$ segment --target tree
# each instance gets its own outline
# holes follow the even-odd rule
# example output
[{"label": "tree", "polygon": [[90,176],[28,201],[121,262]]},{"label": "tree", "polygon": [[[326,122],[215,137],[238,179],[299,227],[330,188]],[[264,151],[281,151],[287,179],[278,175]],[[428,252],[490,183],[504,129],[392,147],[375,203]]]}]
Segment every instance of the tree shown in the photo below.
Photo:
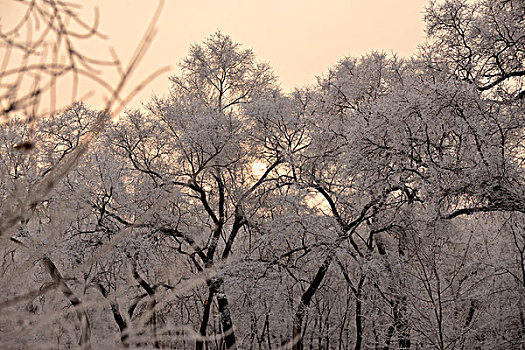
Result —
[{"label": "tree", "polygon": [[[128,125],[116,138],[116,145],[129,160],[136,171],[151,178],[153,186],[176,186],[179,198],[176,205],[176,225],[164,217],[155,227],[188,248],[179,251],[189,256],[196,270],[201,273],[218,268],[217,262],[228,259],[238,235],[247,221],[245,203],[254,193],[281,159],[273,154],[267,170],[251,182],[251,168],[259,155],[247,148],[257,141],[255,136],[258,132],[241,112],[244,104],[257,97],[276,92],[273,75],[266,64],[256,62],[251,50],[244,50],[229,37],[216,32],[202,45],[196,44],[191,47],[190,54],[182,63],[182,76],[171,78],[172,86],[168,99],[155,99],[150,105],[151,115],[129,114],[126,119]],[[236,348],[231,314],[223,277],[212,275],[207,278],[208,296],[203,303],[203,313],[196,348],[203,348],[213,301],[216,297],[221,320],[221,326],[227,348]],[[224,246],[220,246],[220,237],[226,237]],[[203,236],[203,232],[210,232],[209,237]]]}]

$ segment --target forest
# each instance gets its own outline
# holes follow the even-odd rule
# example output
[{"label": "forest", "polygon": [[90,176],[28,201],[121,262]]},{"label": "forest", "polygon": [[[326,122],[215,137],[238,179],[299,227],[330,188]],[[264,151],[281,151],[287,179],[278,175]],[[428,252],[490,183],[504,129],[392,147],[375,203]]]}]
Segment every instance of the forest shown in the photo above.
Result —
[{"label": "forest", "polygon": [[[317,84],[283,92],[270,65],[257,59],[253,51],[219,31],[192,45],[177,74],[170,77],[165,96],[152,98],[139,109],[122,108],[117,114],[95,109],[80,100],[44,118],[24,114],[41,90],[24,95],[2,90],[2,98],[13,102],[0,108],[0,347],[6,349],[320,349],[525,349],[525,0],[448,0],[429,3],[425,13],[426,41],[411,58],[374,52],[358,57],[345,57],[317,78]],[[3,42],[15,45],[8,35],[1,35]],[[0,79],[11,73],[4,69]]]}]

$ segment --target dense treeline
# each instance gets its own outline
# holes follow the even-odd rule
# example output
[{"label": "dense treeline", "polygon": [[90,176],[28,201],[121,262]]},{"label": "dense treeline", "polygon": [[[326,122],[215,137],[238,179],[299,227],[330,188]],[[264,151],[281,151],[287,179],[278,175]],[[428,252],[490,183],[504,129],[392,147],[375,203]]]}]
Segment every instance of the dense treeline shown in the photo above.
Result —
[{"label": "dense treeline", "polygon": [[[358,58],[346,57],[318,79],[317,85],[284,93],[270,67],[220,31],[193,47],[181,64],[181,75],[172,77],[168,95],[150,100],[139,110],[129,110],[103,129],[77,164],[37,204],[15,218],[2,216],[0,341],[5,348],[77,348],[270,349],[525,349],[525,3],[521,0],[449,1],[429,4],[426,15],[428,39],[415,56],[401,59],[376,52]],[[14,213],[12,198],[28,194],[41,178],[61,166],[90,134],[101,113],[79,101],[33,128],[14,115],[2,125],[0,145],[0,211]],[[18,148],[30,136],[35,147]]]}]

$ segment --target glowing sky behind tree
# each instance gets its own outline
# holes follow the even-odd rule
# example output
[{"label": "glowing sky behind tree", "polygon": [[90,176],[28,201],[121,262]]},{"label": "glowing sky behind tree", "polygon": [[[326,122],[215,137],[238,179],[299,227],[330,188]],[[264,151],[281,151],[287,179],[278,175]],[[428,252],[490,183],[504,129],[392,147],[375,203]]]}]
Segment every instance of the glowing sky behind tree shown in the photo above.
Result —
[{"label": "glowing sky behind tree", "polygon": [[[407,56],[413,54],[424,39],[424,8],[428,2],[421,0],[316,0],[312,1],[286,0],[205,0],[191,1],[167,0],[157,27],[158,33],[151,47],[131,83],[137,83],[156,68],[167,65],[172,67],[172,74],[177,73],[179,61],[187,55],[190,43],[204,41],[207,36],[218,30],[231,36],[233,40],[253,49],[258,59],[271,63],[284,90],[290,90],[295,86],[314,83],[317,76],[322,74],[344,56],[349,55],[357,56],[376,50]],[[94,5],[100,8],[100,31],[109,36],[109,41],[124,63],[130,58],[147,25],[155,10],[157,2],[138,0],[84,0],[83,4],[86,21],[92,22]],[[140,100],[146,100],[155,92],[161,95],[167,91],[169,84],[166,77],[159,77],[133,100],[132,106],[138,106]],[[4,25],[17,15],[16,5],[7,0],[1,0],[0,11]],[[108,43],[90,43],[84,47],[91,54],[108,58],[107,49]],[[116,81],[116,73],[106,72],[103,77],[109,82]],[[88,101],[96,106],[100,103],[98,96]],[[80,86],[85,90],[91,86]]]}]

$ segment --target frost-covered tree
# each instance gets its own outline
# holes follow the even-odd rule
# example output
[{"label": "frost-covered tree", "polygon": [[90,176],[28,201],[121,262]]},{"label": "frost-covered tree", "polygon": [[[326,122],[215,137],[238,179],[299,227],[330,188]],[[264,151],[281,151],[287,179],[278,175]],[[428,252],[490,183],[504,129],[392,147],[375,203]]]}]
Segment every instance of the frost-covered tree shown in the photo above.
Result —
[{"label": "frost-covered tree", "polygon": [[[127,113],[114,136],[114,147],[117,153],[128,160],[131,168],[138,178],[148,178],[148,183],[139,183],[136,193],[165,192],[172,209],[155,213],[155,223],[152,228],[169,238],[181,257],[189,260],[188,272],[206,276],[207,294],[202,300],[200,286],[196,292],[202,307],[202,315],[198,327],[197,348],[203,348],[213,304],[216,299],[224,341],[228,348],[234,348],[236,342],[232,319],[220,261],[227,261],[242,230],[257,207],[246,203],[254,197],[272,171],[281,161],[278,154],[260,154],[258,125],[243,114],[243,106],[254,99],[278,93],[272,73],[267,65],[256,61],[252,51],[243,49],[229,37],[217,32],[201,44],[196,44],[191,47],[189,56],[182,62],[182,76],[171,77],[172,85],[169,97],[151,101],[148,113]],[[252,174],[253,164],[264,164],[265,170],[260,174]]]}]

